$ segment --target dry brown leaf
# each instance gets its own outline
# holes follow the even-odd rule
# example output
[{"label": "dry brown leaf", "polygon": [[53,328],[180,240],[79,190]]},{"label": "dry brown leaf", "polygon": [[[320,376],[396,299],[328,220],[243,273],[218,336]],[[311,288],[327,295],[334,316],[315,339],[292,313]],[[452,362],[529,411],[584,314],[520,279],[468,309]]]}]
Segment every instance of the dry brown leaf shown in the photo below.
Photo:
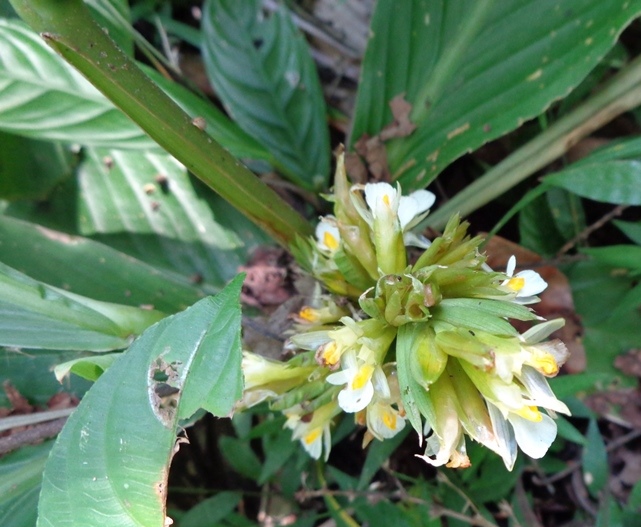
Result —
[{"label": "dry brown leaf", "polygon": [[[405,94],[401,93],[393,98],[389,103],[393,117],[393,122],[385,126],[380,133],[374,136],[364,135],[359,138],[354,145],[355,152],[362,158],[360,163],[353,159],[348,161],[347,170],[352,177],[360,181],[367,181],[367,170],[372,180],[377,181],[391,181],[391,174],[388,163],[385,141],[395,138],[405,137],[411,134],[416,129],[416,125],[410,121],[412,105],[403,98]],[[354,174],[349,168],[355,169]]]}]

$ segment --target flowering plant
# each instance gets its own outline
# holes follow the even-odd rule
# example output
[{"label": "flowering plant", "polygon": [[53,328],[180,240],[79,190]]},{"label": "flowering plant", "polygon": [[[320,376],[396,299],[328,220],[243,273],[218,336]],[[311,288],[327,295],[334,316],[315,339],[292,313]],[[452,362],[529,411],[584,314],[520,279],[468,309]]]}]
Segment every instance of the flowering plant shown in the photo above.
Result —
[{"label": "flowering plant", "polygon": [[[422,459],[435,466],[468,467],[465,435],[498,453],[509,470],[514,466],[518,448],[535,459],[543,456],[556,436],[555,412],[570,414],[566,405],[554,396],[545,378],[556,375],[569,354],[562,341],[546,339],[564,324],[562,318],[545,322],[525,305],[535,303],[547,284],[534,270],[514,273],[516,262],[512,256],[504,273],[491,270],[479,249],[484,239],[467,235],[468,224],[455,215],[449,221],[442,235],[431,241],[410,231],[427,215],[436,197],[424,189],[402,197],[401,188],[383,182],[350,186],[340,154],[333,193],[334,214],[320,218],[315,238],[298,240],[295,256],[325,288],[299,314],[287,347],[297,353],[288,362],[278,363],[245,351],[243,362],[246,382],[242,408],[264,400],[287,416],[286,425],[313,458],[330,455],[332,420],[342,412],[354,415],[355,421],[366,428],[363,444],[393,437],[410,422],[426,447]],[[537,322],[520,335],[508,319]],[[415,259],[410,256],[411,245],[423,251]]]}]

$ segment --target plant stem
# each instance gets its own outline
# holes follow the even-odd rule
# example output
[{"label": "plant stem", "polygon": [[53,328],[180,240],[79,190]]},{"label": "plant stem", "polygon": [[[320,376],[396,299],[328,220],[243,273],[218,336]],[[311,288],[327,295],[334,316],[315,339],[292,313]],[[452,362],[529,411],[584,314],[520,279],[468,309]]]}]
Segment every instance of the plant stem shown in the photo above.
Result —
[{"label": "plant stem", "polygon": [[118,107],[134,121],[161,146],[180,161],[194,174],[231,204],[268,233],[278,242],[287,247],[292,243],[297,235],[308,236],[312,228],[305,219],[207,134],[200,123],[186,114],[147,77],[115,44],[95,22],[82,0],[10,0],[16,11],[35,30],[40,32],[45,41],[85,76]]},{"label": "plant stem", "polygon": [[423,225],[441,229],[451,215],[458,212],[464,217],[486,204],[548,164],[563,155],[583,138],[612,120],[619,115],[641,104],[641,57],[634,60],[614,77],[597,93],[585,101],[570,113],[560,119],[535,138],[514,152],[475,181],[429,216]]}]

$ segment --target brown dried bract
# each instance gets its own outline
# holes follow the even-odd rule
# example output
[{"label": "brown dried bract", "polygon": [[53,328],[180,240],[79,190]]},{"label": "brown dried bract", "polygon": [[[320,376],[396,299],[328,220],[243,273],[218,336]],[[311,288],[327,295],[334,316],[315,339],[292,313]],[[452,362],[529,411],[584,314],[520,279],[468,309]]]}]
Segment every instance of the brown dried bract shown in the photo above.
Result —
[{"label": "brown dried bract", "polygon": [[346,168],[351,177],[356,181],[367,181],[367,171],[370,175],[369,179],[377,181],[391,181],[391,174],[388,163],[386,148],[384,143],[394,138],[406,137],[416,129],[416,125],[410,121],[412,105],[403,98],[405,94],[401,93],[393,98],[389,103],[393,118],[393,122],[385,126],[380,133],[374,136],[364,135],[358,139],[354,145],[356,153],[346,155]]}]

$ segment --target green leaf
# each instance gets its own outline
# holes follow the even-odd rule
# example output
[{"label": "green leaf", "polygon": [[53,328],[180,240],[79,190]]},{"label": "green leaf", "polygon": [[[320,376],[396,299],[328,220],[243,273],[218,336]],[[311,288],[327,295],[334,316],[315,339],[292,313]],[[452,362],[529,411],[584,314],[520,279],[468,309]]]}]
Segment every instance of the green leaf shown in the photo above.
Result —
[{"label": "green leaf", "polygon": [[633,160],[613,160],[613,161],[594,163],[582,163],[573,165],[567,169],[546,177],[543,181],[547,184],[563,188],[582,197],[598,201],[615,204],[641,205],[641,161]]},{"label": "green leaf", "polygon": [[36,523],[38,499],[43,470],[53,442],[49,441],[36,446],[26,446],[14,452],[0,458],[0,525],[15,527],[33,527]]},{"label": "green leaf", "polygon": [[[432,314],[432,320],[436,321],[445,322],[456,327],[465,328],[474,331],[485,331],[495,335],[516,336],[518,332],[509,322],[501,317],[507,315],[497,315],[495,311],[505,309],[504,306],[483,305],[478,299],[445,299],[431,310]],[[509,304],[506,302],[494,301],[498,304]],[[520,311],[514,310],[514,313],[518,315]],[[532,314],[530,320],[535,317]],[[517,306],[525,309],[524,306]],[[487,300],[483,302],[493,302]],[[476,311],[474,306],[477,306]]]},{"label": "green leaf", "polygon": [[223,456],[236,472],[249,479],[254,481],[258,480],[261,469],[261,463],[257,456],[253,451],[249,442],[245,440],[227,436],[222,436],[219,441],[219,447]]},{"label": "green leaf", "polygon": [[551,213],[546,196],[540,196],[522,209],[518,217],[518,221],[520,241],[521,245],[541,255],[550,256],[555,254],[563,244],[564,240],[558,230]]},{"label": "green leaf", "polygon": [[282,171],[297,184],[311,191],[327,187],[330,157],[328,129],[326,123],[324,101],[316,70],[305,41],[292,22],[286,10],[282,8],[265,18],[259,17],[260,3],[256,0],[240,2],[233,0],[209,0],[203,8],[203,55],[208,75],[218,95],[234,120],[248,133],[253,136],[272,153]]},{"label": "green leaf", "polygon": [[53,188],[63,180],[71,175],[72,167],[72,154],[60,144],[40,141],[0,132],[0,198],[9,200],[22,199],[35,199],[42,200],[47,197]]},{"label": "green leaf", "polygon": [[630,222],[618,220],[614,220],[613,223],[631,240],[636,244],[641,246],[641,222]]},{"label": "green leaf", "polygon": [[120,353],[103,353],[105,354],[94,355],[78,358],[58,364],[54,368],[55,377],[61,382],[72,373],[90,381],[95,381],[112,365],[115,360],[119,357]]},{"label": "green leaf", "polygon": [[381,468],[381,467],[389,458],[405,439],[410,431],[409,426],[392,438],[381,441],[376,440],[369,445],[366,458],[360,473],[360,478],[356,488],[358,490],[365,490],[374,476]]},{"label": "green leaf", "polygon": [[423,434],[423,427],[422,414],[430,422],[434,422],[434,415],[433,404],[427,391],[416,381],[411,369],[412,362],[411,356],[415,347],[415,342],[420,336],[422,324],[409,323],[399,327],[397,336],[396,353],[398,380],[401,397],[408,419],[421,438]]},{"label": "green leaf", "polygon": [[586,248],[581,249],[581,252],[590,256],[597,262],[606,265],[610,267],[628,269],[633,271],[637,271],[641,270],[641,246],[627,245],[611,245],[606,247]]},{"label": "green leaf", "polygon": [[375,135],[393,119],[388,104],[393,97],[403,93],[413,107],[410,119],[419,126],[410,136],[390,143],[388,151],[391,170],[406,190],[424,187],[456,158],[516,128],[525,121],[542,113],[556,100],[566,96],[599,62],[616,41],[617,34],[641,12],[641,1],[577,0],[568,6],[555,0],[525,0],[503,1],[451,0],[447,2],[382,0],[377,3],[371,26],[371,36],[364,60],[357,102],[351,144],[364,134]]},{"label": "green leaf", "polygon": [[197,276],[217,290],[236,274],[238,267],[246,263],[249,254],[259,242],[267,242],[267,237],[237,212],[216,199],[212,200],[213,207],[200,196],[210,194],[206,189],[202,193],[183,165],[167,154],[154,152],[98,149],[87,149],[84,161],[79,168],[79,200],[78,213],[80,233],[89,236],[94,235],[113,246],[155,266],[175,271],[187,277]]},{"label": "green leaf", "polygon": [[262,145],[251,136],[242,130],[236,123],[232,121],[212,103],[195,94],[176,82],[168,80],[156,71],[149,68],[143,68],[147,75],[189,115],[193,117],[201,117],[205,119],[206,125],[206,132],[236,157],[273,162],[273,157]]},{"label": "green leaf", "polygon": [[39,509],[39,527],[60,525],[84,527],[88,525],[164,527],[165,523],[165,507],[168,467],[174,452],[178,421],[189,417],[201,407],[219,416],[227,415],[242,392],[240,333],[240,311],[238,297],[242,281],[240,276],[216,297],[204,299],[185,311],[162,321],[145,332],[100,378],[86,395],[58,438],[46,466]]},{"label": "green leaf", "polygon": [[557,430],[558,436],[583,446],[587,446],[587,439],[577,430],[575,426],[570,423],[571,422],[562,416],[558,415],[556,417]]},{"label": "green leaf", "polygon": [[133,30],[129,21],[130,14],[129,9],[129,5],[127,0],[85,0],[98,24],[106,30],[110,36],[127,55],[132,56],[134,51]]},{"label": "green leaf", "polygon": [[[7,348],[0,348],[0,385],[9,381],[15,388],[33,404],[41,406],[46,406],[51,397],[63,391],[80,399],[90,385],[87,381],[76,377],[67,380],[62,386],[56,379],[52,371],[56,364],[76,358],[80,355],[78,351],[38,350]],[[5,393],[0,391],[0,406],[10,406],[10,402]]]},{"label": "green leaf", "polygon": [[146,305],[167,312],[174,312],[184,308],[202,298],[207,290],[196,287],[188,277],[156,268],[100,243],[85,238],[73,236],[4,216],[0,216],[0,261],[13,267],[38,280],[69,291],[103,301],[139,306]]},{"label": "green leaf", "polygon": [[57,289],[32,279],[5,265],[0,263],[0,345],[31,348],[104,351],[127,347],[131,336],[138,333],[164,316],[159,312],[101,302]]},{"label": "green leaf", "polygon": [[607,453],[603,439],[599,431],[596,420],[591,419],[589,423],[586,435],[587,444],[583,451],[582,458],[583,478],[589,491],[592,496],[597,496],[599,492],[607,484],[608,476],[608,466]]},{"label": "green leaf", "polygon": [[16,20],[0,20],[0,130],[34,138],[79,143],[87,145],[107,145],[124,148],[158,148],[154,142],[77,72],[63,61],[55,52],[48,47],[38,35]]},{"label": "green leaf", "polygon": [[180,527],[201,527],[218,525],[222,520],[235,510],[239,503],[242,497],[242,493],[226,491],[218,494],[199,503],[187,512],[180,520]]}]

